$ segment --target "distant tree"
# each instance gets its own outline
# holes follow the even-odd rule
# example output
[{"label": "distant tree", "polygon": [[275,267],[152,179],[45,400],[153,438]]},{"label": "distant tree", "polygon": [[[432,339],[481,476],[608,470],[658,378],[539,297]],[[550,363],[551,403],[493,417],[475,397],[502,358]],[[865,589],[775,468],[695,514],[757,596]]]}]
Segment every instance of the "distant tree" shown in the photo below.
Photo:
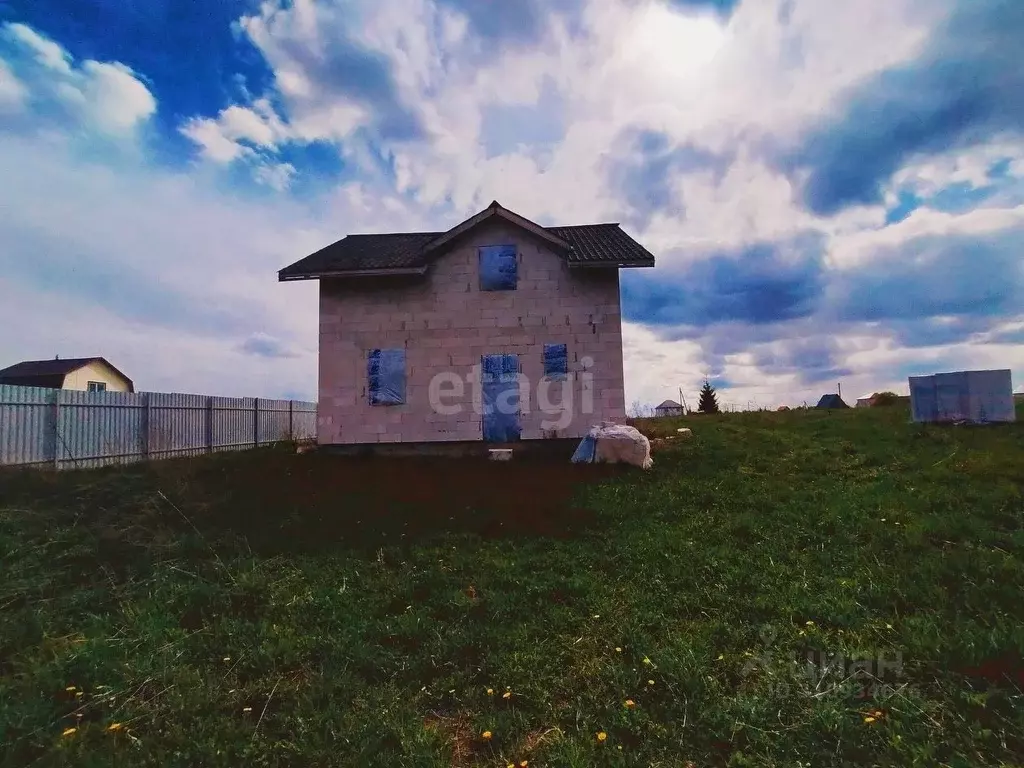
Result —
[{"label": "distant tree", "polygon": [[651,418],[654,414],[654,410],[652,406],[643,403],[637,398],[629,407],[627,415],[632,418]]},{"label": "distant tree", "polygon": [[889,390],[885,392],[875,393],[872,397],[870,402],[872,407],[890,406],[899,402],[899,396]]},{"label": "distant tree", "polygon": [[698,408],[699,413],[720,413],[720,409],[718,403],[715,389],[710,383],[706,378],[700,393]]}]

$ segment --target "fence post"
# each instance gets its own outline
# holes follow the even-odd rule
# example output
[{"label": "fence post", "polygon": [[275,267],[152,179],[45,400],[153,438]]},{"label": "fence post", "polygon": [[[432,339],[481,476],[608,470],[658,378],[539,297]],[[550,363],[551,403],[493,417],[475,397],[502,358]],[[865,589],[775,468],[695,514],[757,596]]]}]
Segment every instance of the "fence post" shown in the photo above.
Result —
[{"label": "fence post", "polygon": [[151,414],[150,393],[142,393],[143,403],[144,407],[143,414],[143,423],[142,432],[144,459],[148,461],[151,456],[151,439],[150,435],[151,429]]},{"label": "fence post", "polygon": [[289,441],[293,442],[295,438],[294,435],[294,401],[289,399],[289,410],[288,408],[289,416]]},{"label": "fence post", "polygon": [[254,398],[253,413],[253,441],[254,447],[259,447],[259,398]]},{"label": "fence post", "polygon": [[206,447],[208,454],[213,452],[214,442],[213,438],[214,434],[214,399],[212,395],[207,398],[206,415]]},{"label": "fence post", "polygon": [[61,389],[57,389],[54,394],[53,409],[53,469],[59,469],[60,465],[60,421],[61,411],[60,407],[61,403]]}]

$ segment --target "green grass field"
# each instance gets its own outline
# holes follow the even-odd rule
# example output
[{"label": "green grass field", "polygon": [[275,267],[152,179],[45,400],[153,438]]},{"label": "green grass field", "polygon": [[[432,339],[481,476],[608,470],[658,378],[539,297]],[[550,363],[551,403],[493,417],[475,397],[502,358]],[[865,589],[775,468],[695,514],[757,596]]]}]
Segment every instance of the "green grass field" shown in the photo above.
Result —
[{"label": "green grass field", "polygon": [[[465,461],[359,460],[272,449],[93,472],[0,472],[0,740],[3,765],[153,765],[528,766],[887,765],[1021,765],[1024,753],[1024,426],[930,427],[909,424],[905,408],[836,412],[754,413],[683,419],[656,426],[669,433],[685,422],[695,438],[657,453],[651,472],[516,461],[506,465]],[[875,680],[857,675],[849,660],[861,660]]]}]

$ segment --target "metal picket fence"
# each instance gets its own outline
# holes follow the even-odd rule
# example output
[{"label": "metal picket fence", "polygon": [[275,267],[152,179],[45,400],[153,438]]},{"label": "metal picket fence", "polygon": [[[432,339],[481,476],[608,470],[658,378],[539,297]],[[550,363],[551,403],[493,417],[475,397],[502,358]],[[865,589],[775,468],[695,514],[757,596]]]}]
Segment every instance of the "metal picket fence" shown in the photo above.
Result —
[{"label": "metal picket fence", "polygon": [[89,392],[0,385],[0,465],[48,466],[57,469],[90,467],[250,448],[281,441],[315,439],[316,430],[316,402],[164,393]]}]

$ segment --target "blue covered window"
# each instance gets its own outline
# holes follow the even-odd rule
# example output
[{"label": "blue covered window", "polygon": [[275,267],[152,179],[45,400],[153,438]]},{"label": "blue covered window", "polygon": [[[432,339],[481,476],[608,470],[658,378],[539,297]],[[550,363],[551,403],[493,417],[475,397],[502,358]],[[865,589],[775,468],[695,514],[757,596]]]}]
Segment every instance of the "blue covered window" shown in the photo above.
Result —
[{"label": "blue covered window", "polygon": [[544,344],[543,350],[544,376],[558,380],[564,380],[568,372],[567,344]]},{"label": "blue covered window", "polygon": [[515,290],[517,286],[517,251],[515,245],[503,245],[499,246],[486,246],[479,249],[480,290],[485,291],[494,291]]},{"label": "blue covered window", "polygon": [[368,357],[368,389],[370,405],[395,405],[405,403],[406,395],[405,349],[372,349]]}]

